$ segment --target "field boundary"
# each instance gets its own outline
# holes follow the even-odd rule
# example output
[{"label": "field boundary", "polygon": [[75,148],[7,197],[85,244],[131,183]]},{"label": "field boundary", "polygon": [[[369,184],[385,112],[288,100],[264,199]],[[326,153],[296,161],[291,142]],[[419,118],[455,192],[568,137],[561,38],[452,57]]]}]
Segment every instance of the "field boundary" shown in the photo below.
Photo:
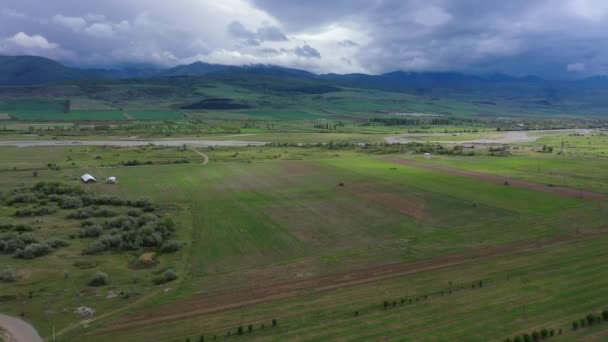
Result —
[{"label": "field boundary", "polygon": [[556,236],[542,240],[529,241],[488,248],[478,249],[457,254],[453,254],[427,259],[386,265],[339,274],[308,278],[284,283],[226,292],[217,294],[194,297],[162,305],[157,310],[138,313],[123,317],[113,322],[111,327],[106,327],[92,333],[95,335],[148,325],[165,323],[243,307],[255,305],[271,301],[296,297],[300,295],[339,289],[388,279],[401,276],[431,271],[478,262],[486,258],[505,256],[533,251],[580,239],[592,237],[608,233],[608,226],[585,231],[578,231]]}]

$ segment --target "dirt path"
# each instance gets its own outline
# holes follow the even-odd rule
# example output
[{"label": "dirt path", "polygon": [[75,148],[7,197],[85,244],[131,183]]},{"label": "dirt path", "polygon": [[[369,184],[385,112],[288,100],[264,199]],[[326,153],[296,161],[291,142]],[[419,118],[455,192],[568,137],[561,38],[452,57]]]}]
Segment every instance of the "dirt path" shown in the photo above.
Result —
[{"label": "dirt path", "polygon": [[160,139],[156,140],[42,140],[20,141],[0,141],[0,146],[32,147],[45,146],[123,146],[127,147],[152,145],[177,147],[186,145],[202,147],[217,146],[259,146],[266,145],[268,142],[228,140],[205,140],[183,139]]},{"label": "dirt path", "polygon": [[0,328],[1,328],[7,331],[10,338],[8,338],[8,342],[42,342],[42,339],[34,328],[28,323],[18,318],[13,317],[2,314],[0,314]]},{"label": "dirt path", "polygon": [[486,258],[512,255],[557,245],[577,239],[596,236],[608,233],[608,227],[582,232],[575,232],[542,240],[515,243],[496,247],[480,249],[422,260],[392,264],[339,274],[315,277],[277,284],[270,284],[253,288],[200,296],[162,305],[153,310],[142,311],[118,319],[105,328],[95,331],[96,335],[124,330],[137,327],[160,324],[204,315],[227,310],[318,292],[359,285],[405,275],[448,268],[478,262]]},{"label": "dirt path", "polygon": [[203,157],[204,160],[203,161],[202,165],[206,165],[209,161],[209,157],[205,154],[204,153],[197,150],[193,147],[191,147],[189,148],[197,154]]},{"label": "dirt path", "polygon": [[511,186],[545,192],[567,197],[597,200],[606,199],[608,196],[604,194],[585,190],[559,186],[554,186],[517,179],[511,177],[473,171],[458,169],[437,165],[395,157],[387,157],[382,159],[391,162],[413,167],[426,169],[434,171],[456,175],[480,180],[495,184],[505,184],[506,181]]}]

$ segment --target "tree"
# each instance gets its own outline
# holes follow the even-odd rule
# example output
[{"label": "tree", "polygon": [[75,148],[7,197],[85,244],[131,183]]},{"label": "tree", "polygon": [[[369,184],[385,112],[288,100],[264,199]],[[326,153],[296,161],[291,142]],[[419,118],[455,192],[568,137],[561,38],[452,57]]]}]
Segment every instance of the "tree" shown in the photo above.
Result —
[{"label": "tree", "polygon": [[242,335],[243,333],[243,327],[241,326],[239,326],[237,331],[238,335]]},{"label": "tree", "polygon": [[532,342],[532,339],[530,335],[526,333],[523,336],[523,341],[526,342]]},{"label": "tree", "polygon": [[604,320],[608,320],[608,310],[603,310],[602,312],[602,316]]},{"label": "tree", "polygon": [[540,337],[540,334],[536,331],[535,330],[532,334],[532,338],[534,341],[538,341]]},{"label": "tree", "polygon": [[38,177],[38,171],[33,171],[33,176],[34,178]]},{"label": "tree", "polygon": [[591,313],[587,315],[586,318],[589,325],[593,325],[595,321],[595,316]]},{"label": "tree", "polygon": [[547,329],[542,329],[540,333],[542,338],[544,338],[548,337],[549,333]]},{"label": "tree", "polygon": [[199,338],[199,342],[205,342],[205,338],[204,335],[201,335]]},{"label": "tree", "polygon": [[577,330],[578,328],[578,323],[577,321],[573,321],[572,324],[572,330]]},{"label": "tree", "polygon": [[250,334],[253,330],[253,326],[254,325],[250,324],[248,326],[248,331]]},{"label": "tree", "polygon": [[272,326],[275,327],[277,326],[277,321],[278,320],[274,319],[272,321]]}]

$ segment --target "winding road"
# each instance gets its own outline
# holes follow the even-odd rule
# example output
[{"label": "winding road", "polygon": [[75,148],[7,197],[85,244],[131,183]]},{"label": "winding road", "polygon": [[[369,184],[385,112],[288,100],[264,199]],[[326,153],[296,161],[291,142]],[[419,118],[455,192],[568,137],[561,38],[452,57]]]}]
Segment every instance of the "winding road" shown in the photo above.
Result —
[{"label": "winding road", "polygon": [[2,314],[0,314],[0,328],[8,332],[8,342],[42,342],[43,340],[33,326],[26,322],[18,318],[17,318]]},{"label": "winding road", "polygon": [[202,165],[206,165],[209,161],[209,157],[205,154],[204,153],[199,151],[192,147],[189,148],[197,154],[204,158]]}]

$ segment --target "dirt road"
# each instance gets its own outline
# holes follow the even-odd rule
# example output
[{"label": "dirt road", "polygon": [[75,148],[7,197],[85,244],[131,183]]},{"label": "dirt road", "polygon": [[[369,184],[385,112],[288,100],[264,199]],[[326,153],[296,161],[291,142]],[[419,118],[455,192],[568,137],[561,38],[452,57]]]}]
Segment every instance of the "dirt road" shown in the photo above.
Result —
[{"label": "dirt road", "polygon": [[0,327],[8,332],[9,336],[8,342],[42,342],[42,339],[34,328],[28,323],[18,318],[13,317],[2,314],[0,314]]},{"label": "dirt road", "polygon": [[199,151],[192,147],[190,147],[191,150],[202,157],[203,157],[203,161],[202,165],[206,165],[209,161],[209,157],[205,154],[204,153]]},{"label": "dirt road", "polygon": [[216,146],[259,146],[266,145],[268,142],[228,140],[206,140],[184,139],[160,139],[156,140],[42,140],[20,141],[0,141],[0,146],[32,147],[45,146],[121,146],[125,147],[153,145],[178,147],[183,145],[203,147]]},{"label": "dirt road", "polygon": [[506,181],[510,187],[511,186],[545,192],[567,197],[599,200],[606,199],[608,196],[604,194],[585,190],[560,186],[550,186],[546,184],[537,183],[500,175],[479,172],[452,168],[428,163],[405,159],[397,157],[385,157],[384,160],[403,165],[456,175],[484,181],[495,184],[505,184]]}]

